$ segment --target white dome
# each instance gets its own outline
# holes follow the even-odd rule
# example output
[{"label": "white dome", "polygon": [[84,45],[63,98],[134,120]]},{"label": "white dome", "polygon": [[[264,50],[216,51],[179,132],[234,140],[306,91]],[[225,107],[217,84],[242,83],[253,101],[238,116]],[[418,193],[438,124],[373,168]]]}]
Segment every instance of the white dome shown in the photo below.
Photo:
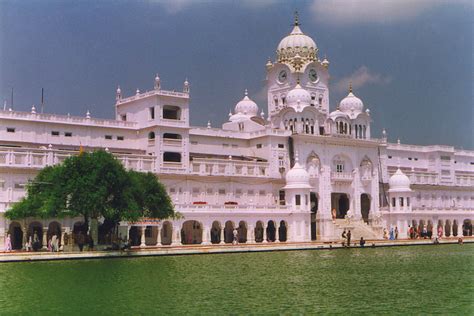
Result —
[{"label": "white dome", "polygon": [[291,33],[287,36],[282,39],[279,44],[277,48],[277,53],[278,61],[281,62],[288,60],[298,55],[299,57],[313,61],[316,60],[317,47],[315,41],[310,37],[304,34],[301,30],[297,21],[295,21],[294,27]]},{"label": "white dome", "polygon": [[351,87],[349,93],[340,103],[340,110],[343,112],[348,113],[352,113],[353,110],[355,115],[362,112],[363,110],[363,104],[362,100],[355,96],[352,92],[352,88]]},{"label": "white dome", "polygon": [[240,113],[246,115],[250,117],[257,116],[258,114],[258,108],[257,104],[248,97],[248,93],[246,89],[244,98],[236,104],[235,109],[235,113]]},{"label": "white dome", "polygon": [[308,172],[300,165],[298,161],[297,160],[295,164],[293,167],[290,171],[287,172],[286,177],[286,185],[283,189],[307,189],[311,188],[310,183],[310,176]]},{"label": "white dome", "polygon": [[299,83],[295,86],[295,88],[288,92],[287,97],[286,95],[286,100],[289,106],[297,105],[298,103],[301,105],[305,106],[310,105],[311,101],[311,96],[309,92],[301,87]]},{"label": "white dome", "polygon": [[390,177],[389,182],[389,192],[407,192],[411,191],[410,186],[411,183],[409,178],[398,168],[396,172]]},{"label": "white dome", "polygon": [[337,109],[329,114],[329,118],[333,120],[334,122],[337,118],[341,117],[348,118],[347,114],[341,111],[340,112],[339,106]]}]

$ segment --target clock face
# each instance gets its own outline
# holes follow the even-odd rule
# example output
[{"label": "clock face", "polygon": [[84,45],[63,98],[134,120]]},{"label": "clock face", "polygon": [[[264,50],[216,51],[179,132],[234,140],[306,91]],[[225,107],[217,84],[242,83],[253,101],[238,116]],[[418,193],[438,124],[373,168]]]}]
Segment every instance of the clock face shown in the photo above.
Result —
[{"label": "clock face", "polygon": [[316,71],[313,67],[313,69],[310,69],[309,73],[308,73],[310,81],[315,82],[318,80],[318,76]]},{"label": "clock face", "polygon": [[280,83],[284,83],[285,82],[287,78],[287,74],[285,70],[283,70],[279,73],[278,80]]}]

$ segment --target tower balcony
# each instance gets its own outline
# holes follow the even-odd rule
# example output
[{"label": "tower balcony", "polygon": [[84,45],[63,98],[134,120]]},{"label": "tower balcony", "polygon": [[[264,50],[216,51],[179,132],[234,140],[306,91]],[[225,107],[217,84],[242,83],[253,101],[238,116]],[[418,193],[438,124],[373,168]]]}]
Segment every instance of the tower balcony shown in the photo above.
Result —
[{"label": "tower balcony", "polygon": [[354,176],[352,172],[331,172],[331,181],[336,182],[347,182],[349,183],[353,181]]}]

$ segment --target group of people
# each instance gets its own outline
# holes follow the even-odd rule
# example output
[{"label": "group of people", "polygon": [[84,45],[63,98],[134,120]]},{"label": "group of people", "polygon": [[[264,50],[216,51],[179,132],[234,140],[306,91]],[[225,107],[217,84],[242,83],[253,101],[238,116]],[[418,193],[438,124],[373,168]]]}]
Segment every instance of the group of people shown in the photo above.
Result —
[{"label": "group of people", "polygon": [[385,228],[383,230],[383,239],[396,240],[398,239],[399,235],[399,231],[397,225],[395,228],[391,227],[389,231]]},{"label": "group of people", "polygon": [[342,235],[341,234],[342,240],[342,246],[344,247],[348,247],[350,246],[351,238],[352,235],[351,230],[346,231],[344,228]]}]

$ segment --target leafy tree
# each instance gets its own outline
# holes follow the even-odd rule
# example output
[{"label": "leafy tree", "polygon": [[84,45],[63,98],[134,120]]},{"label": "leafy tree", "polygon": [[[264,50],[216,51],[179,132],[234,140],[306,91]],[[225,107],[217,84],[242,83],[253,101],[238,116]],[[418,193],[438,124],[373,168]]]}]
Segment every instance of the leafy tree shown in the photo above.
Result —
[{"label": "leafy tree", "polygon": [[71,217],[82,216],[86,225],[92,219],[98,219],[103,217],[110,226],[116,226],[120,220],[135,221],[142,217],[166,218],[176,216],[170,199],[164,187],[153,173],[143,173],[132,171],[126,171],[121,163],[109,153],[101,150],[90,153],[85,153],[67,158],[62,164],[47,167],[41,170],[32,182],[28,183],[26,196],[12,206],[4,215],[10,219],[18,219],[30,217],[50,218],[55,217],[61,218],[67,216]]}]

